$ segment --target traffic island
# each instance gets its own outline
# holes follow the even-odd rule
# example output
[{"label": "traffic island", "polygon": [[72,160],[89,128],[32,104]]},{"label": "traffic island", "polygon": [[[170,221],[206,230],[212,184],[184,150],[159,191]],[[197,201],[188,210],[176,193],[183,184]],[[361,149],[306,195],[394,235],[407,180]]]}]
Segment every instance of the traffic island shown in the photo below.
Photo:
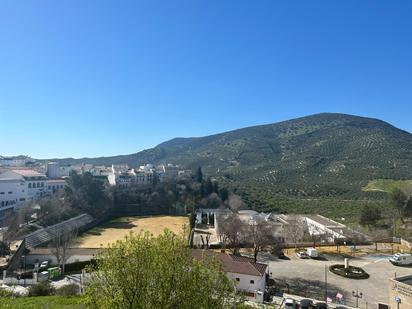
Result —
[{"label": "traffic island", "polygon": [[367,279],[369,278],[369,274],[361,268],[360,267],[350,266],[348,264],[346,268],[345,265],[341,264],[334,264],[336,265],[331,265],[329,268],[330,271],[335,274],[346,278],[355,279]]}]

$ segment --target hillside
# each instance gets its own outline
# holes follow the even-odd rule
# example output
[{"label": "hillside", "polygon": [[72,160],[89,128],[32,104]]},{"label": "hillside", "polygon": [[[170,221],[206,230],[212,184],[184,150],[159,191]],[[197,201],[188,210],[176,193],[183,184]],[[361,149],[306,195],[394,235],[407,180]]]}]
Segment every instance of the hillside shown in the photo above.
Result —
[{"label": "hillside", "polygon": [[77,163],[81,162],[99,164],[127,163],[132,167],[146,162],[159,163],[173,163],[192,168],[201,166],[208,175],[216,177],[232,186],[241,186],[244,191],[267,196],[278,194],[292,197],[309,198],[336,196],[351,198],[368,195],[361,190],[372,179],[412,179],[412,135],[380,120],[349,115],[324,113],[272,124],[250,127],[210,136],[194,138],[176,138],[144,151],[130,155],[89,159],[63,159],[60,163]]}]

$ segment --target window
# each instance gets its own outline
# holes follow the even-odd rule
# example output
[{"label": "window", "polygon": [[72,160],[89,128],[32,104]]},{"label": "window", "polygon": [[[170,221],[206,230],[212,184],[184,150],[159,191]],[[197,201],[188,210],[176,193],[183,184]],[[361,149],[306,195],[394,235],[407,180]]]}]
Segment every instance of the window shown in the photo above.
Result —
[{"label": "window", "polygon": [[0,192],[1,195],[4,195],[6,193],[4,192]]},{"label": "window", "polygon": [[250,284],[254,284],[254,280],[250,280]]},{"label": "window", "polygon": [[41,187],[44,187],[44,182],[42,182],[41,185]]},{"label": "window", "polygon": [[12,194],[14,192],[10,191],[9,190],[8,194]]},{"label": "window", "polygon": [[236,281],[239,282],[240,282],[240,278],[236,278]]},{"label": "window", "polygon": [[30,182],[28,185],[28,188],[31,188],[32,186],[32,184]]}]

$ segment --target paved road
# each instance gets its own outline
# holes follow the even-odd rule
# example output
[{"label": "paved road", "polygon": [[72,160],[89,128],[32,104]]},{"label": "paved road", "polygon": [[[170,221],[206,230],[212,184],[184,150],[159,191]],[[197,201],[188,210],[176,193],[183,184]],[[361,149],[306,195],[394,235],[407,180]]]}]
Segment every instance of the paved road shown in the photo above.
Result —
[{"label": "paved road", "polygon": [[[377,257],[367,257],[365,258],[355,258],[350,260],[350,265],[361,267],[370,274],[370,278],[365,280],[354,280],[340,277],[328,271],[327,274],[327,280],[331,290],[328,296],[336,295],[337,290],[344,295],[348,302],[354,304],[356,299],[352,295],[352,291],[357,289],[363,293],[362,299],[359,299],[359,306],[366,309],[366,301],[370,308],[375,308],[378,302],[388,303],[389,291],[389,279],[395,276],[412,275],[412,268],[398,267],[391,265],[387,258]],[[343,258],[335,257],[326,257],[328,260],[303,260],[293,256],[290,260],[281,260],[265,261],[269,263],[269,271],[274,279],[289,279],[293,278],[311,280],[324,282],[325,278],[325,265],[328,266],[338,263],[343,263]]]}]

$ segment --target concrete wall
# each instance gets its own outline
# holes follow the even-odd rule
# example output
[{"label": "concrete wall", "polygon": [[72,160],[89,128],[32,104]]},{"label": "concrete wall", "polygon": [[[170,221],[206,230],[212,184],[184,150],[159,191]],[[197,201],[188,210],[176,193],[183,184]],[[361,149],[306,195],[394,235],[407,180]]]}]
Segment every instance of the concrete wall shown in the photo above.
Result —
[{"label": "concrete wall", "polygon": [[[51,254],[27,254],[26,257],[26,264],[29,265],[33,265],[36,263],[40,263],[44,261],[48,261],[52,265],[57,265],[57,260],[55,256]],[[93,259],[95,255],[92,254],[88,255],[76,255],[70,256],[66,262],[66,264],[69,264],[77,262],[89,261]]]}]

